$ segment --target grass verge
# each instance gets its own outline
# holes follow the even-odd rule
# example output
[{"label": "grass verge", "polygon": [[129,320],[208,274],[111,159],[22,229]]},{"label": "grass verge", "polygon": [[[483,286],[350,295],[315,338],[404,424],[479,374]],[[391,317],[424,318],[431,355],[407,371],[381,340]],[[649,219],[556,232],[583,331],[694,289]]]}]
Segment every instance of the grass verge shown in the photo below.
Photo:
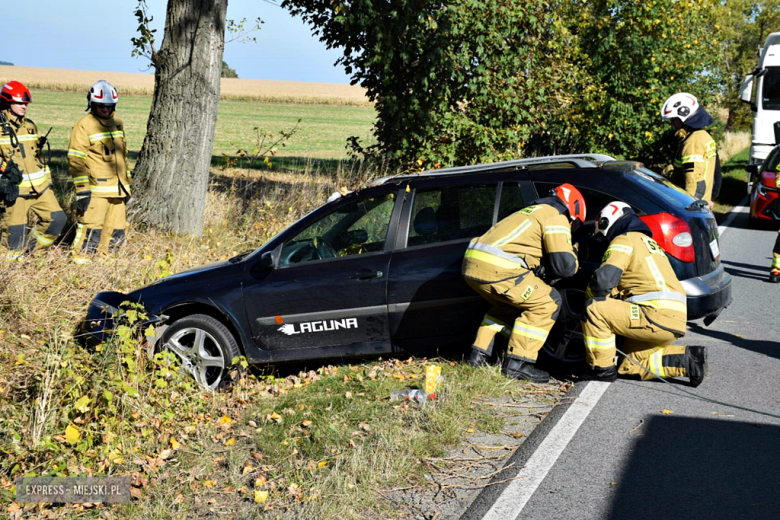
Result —
[{"label": "grass verge", "polygon": [[713,210],[719,223],[721,223],[732,207],[739,203],[747,194],[746,190],[748,175],[744,168],[749,164],[749,148],[746,148],[734,155],[722,165],[722,184],[719,196],[715,201]]}]

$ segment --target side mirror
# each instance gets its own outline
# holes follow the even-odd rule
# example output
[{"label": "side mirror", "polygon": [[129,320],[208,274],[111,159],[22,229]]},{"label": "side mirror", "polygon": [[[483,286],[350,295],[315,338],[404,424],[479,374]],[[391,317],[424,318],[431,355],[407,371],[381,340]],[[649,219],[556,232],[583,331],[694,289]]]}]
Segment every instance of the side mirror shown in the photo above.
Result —
[{"label": "side mirror", "polygon": [[759,175],[758,174],[759,165],[757,164],[750,164],[744,168],[749,173],[751,178],[752,177]]},{"label": "side mirror", "polygon": [[266,269],[271,270],[275,268],[275,260],[274,255],[272,251],[267,251],[261,255],[260,259],[260,263],[262,267]]},{"label": "side mirror", "polygon": [[747,103],[751,103],[752,91],[754,78],[753,74],[748,74],[744,79],[739,91],[741,101]]}]

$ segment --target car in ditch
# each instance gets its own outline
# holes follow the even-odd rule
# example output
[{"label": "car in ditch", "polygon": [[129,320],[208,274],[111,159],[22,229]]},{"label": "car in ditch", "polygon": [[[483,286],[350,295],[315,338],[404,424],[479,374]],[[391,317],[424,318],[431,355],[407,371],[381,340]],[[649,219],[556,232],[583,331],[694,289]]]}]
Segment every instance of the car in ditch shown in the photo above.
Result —
[{"label": "car in ditch", "polygon": [[82,328],[92,342],[102,342],[112,333],[122,313],[121,304],[127,300],[142,306],[156,330],[156,349],[173,351],[200,384],[210,390],[227,383],[231,360],[241,355],[254,365],[381,356],[404,356],[435,352],[456,353],[470,346],[488,304],[467,286],[461,276],[461,262],[469,240],[487,231],[493,224],[544,196],[561,183],[571,183],[581,191],[587,203],[586,223],[572,237],[579,244],[580,272],[573,278],[554,282],[564,297],[564,310],[543,351],[549,358],[563,362],[580,362],[585,354],[578,328],[578,310],[584,302],[584,288],[607,248],[602,236],[593,234],[599,210],[613,200],[625,201],[647,223],[669,258],[688,295],[688,318],[711,321],[731,302],[731,278],[721,265],[716,221],[706,202],[697,201],[639,163],[594,154],[544,157],[386,177],[344,196],[336,196],[287,228],[257,250],[160,279],[131,293],[99,292],[91,303]]}]

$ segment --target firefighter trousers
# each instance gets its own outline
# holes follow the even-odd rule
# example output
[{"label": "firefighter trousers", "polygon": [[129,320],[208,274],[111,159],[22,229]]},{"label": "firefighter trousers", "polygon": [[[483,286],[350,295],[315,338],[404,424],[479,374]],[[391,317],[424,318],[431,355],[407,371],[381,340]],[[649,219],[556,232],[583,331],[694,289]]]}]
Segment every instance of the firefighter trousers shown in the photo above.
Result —
[{"label": "firefighter trousers", "polygon": [[515,278],[493,283],[481,282],[466,278],[466,282],[493,306],[485,315],[474,342],[474,347],[485,351],[491,356],[497,333],[509,337],[508,355],[524,361],[534,362],[557,318],[561,301],[560,296],[556,290],[548,285],[529,270]]},{"label": "firefighter trousers", "polygon": [[125,199],[121,197],[109,198],[100,198],[92,196],[88,209],[78,219],[76,234],[72,247],[74,258],[77,262],[89,260],[89,256],[97,252],[117,252],[124,242],[127,227]]},{"label": "firefighter trousers", "polygon": [[[36,195],[30,195],[26,197],[20,197],[11,205],[5,204],[0,233],[3,237],[3,244],[7,249],[6,258],[10,260],[21,258],[25,253],[38,249],[44,249],[51,246],[63,230],[67,222],[67,218],[50,187]],[[31,211],[37,218],[37,223],[31,228],[28,224]]]},{"label": "firefighter trousers", "polygon": [[627,358],[623,358],[618,368],[619,375],[639,375],[643,381],[658,377],[686,377],[685,358],[686,347],[670,345],[679,336],[650,322],[639,305],[611,298],[605,300],[590,300],[586,303],[585,319],[582,323],[583,334],[586,347],[586,360],[589,365],[602,368],[610,367],[615,364],[616,351],[615,334],[627,338],[621,349],[636,362],[646,368],[639,366]]},{"label": "firefighter trousers", "polygon": [[775,244],[773,248],[773,259],[772,264],[770,270],[780,270],[780,231],[779,229]]}]

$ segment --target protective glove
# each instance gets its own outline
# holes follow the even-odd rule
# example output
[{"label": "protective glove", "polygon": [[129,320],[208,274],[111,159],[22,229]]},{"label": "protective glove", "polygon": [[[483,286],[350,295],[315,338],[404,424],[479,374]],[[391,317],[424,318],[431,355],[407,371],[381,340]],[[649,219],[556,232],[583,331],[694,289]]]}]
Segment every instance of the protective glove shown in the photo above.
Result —
[{"label": "protective glove", "polygon": [[38,146],[41,150],[45,146],[48,140],[46,136],[40,136],[38,140]]},{"label": "protective glove", "polygon": [[540,265],[535,268],[534,268],[532,272],[539,278],[544,281],[546,281],[546,275],[547,275],[545,266],[540,264]]},{"label": "protective glove", "polygon": [[88,208],[90,204],[91,198],[91,192],[87,191],[88,192],[76,192],[76,210],[82,214],[85,213]]},{"label": "protective glove", "polygon": [[19,196],[19,188],[17,183],[13,183],[3,177],[0,181],[0,200],[4,201],[8,204],[13,204]]},{"label": "protective glove", "polygon": [[18,167],[13,160],[9,160],[5,165],[2,171],[2,178],[12,184],[17,184],[21,183],[23,179],[23,175],[21,171]]}]

